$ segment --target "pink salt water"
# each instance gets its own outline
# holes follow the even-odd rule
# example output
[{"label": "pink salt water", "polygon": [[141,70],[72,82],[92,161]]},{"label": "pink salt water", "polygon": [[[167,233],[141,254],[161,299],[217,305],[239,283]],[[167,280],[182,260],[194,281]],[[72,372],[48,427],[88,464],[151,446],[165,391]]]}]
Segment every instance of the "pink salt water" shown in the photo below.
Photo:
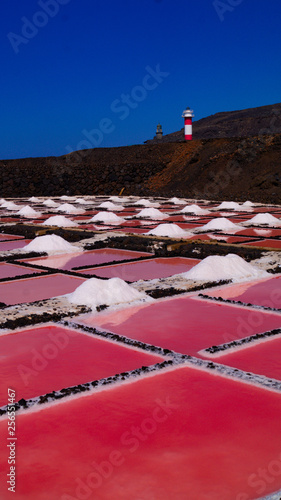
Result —
[{"label": "pink salt water", "polygon": [[133,263],[124,264],[120,264],[98,268],[87,269],[86,271],[80,270],[85,274],[96,275],[96,276],[109,278],[114,277],[118,277],[126,281],[131,281],[146,280],[167,277],[176,274],[186,272],[192,268],[192,267],[200,262],[198,259],[192,259],[180,257],[176,257],[174,258],[160,258]]},{"label": "pink salt water", "polygon": [[236,237],[237,235],[250,236],[255,236],[256,238],[261,237],[265,237],[269,238],[273,237],[277,237],[281,235],[281,229],[261,228],[246,228],[236,233]]},{"label": "pink salt water", "polygon": [[[41,412],[28,412],[17,415],[17,432],[20,439],[17,448],[17,496],[22,500],[36,500],[43,498],[55,500],[92,499],[106,500],[111,499],[164,499],[253,500],[277,490],[281,487],[281,475],[274,473],[280,468],[281,456],[280,414],[281,410],[281,395],[239,382],[187,367],[182,367],[166,373],[162,373],[95,393],[67,402],[57,403],[48,408],[40,407]],[[7,461],[7,449],[3,445],[0,449],[0,492],[2,500],[7,500],[11,497],[6,485]],[[1,419],[0,424],[1,441],[5,443],[7,432],[7,419]],[[262,471],[266,472],[271,481],[265,481]]]},{"label": "pink salt water", "polygon": [[83,278],[58,274],[46,276],[41,276],[10,281],[8,282],[0,282],[0,302],[4,302],[5,304],[10,305],[36,301],[58,296],[73,292],[77,287],[85,281]]},{"label": "pink salt water", "polygon": [[214,297],[220,297],[224,299],[239,301],[277,309],[281,309],[281,275],[276,277],[250,282],[240,283],[211,291],[208,291],[208,295]]},{"label": "pink salt water", "polygon": [[7,404],[7,392],[9,387],[15,388],[17,393],[17,400],[22,398],[26,399],[45,394],[52,391],[114,375],[121,372],[138,368],[144,365],[148,366],[163,361],[162,357],[153,355],[91,335],[87,335],[80,332],[54,325],[49,325],[14,332],[0,337],[0,357],[1,385],[0,406]]},{"label": "pink salt water", "polygon": [[265,239],[263,240],[259,240],[254,242],[246,243],[247,245],[254,246],[262,247],[268,249],[280,249],[281,251],[281,239],[277,240],[278,239]]},{"label": "pink salt water", "polygon": [[105,248],[100,250],[93,250],[77,254],[68,254],[66,263],[61,266],[61,256],[59,255],[45,257],[27,260],[26,262],[28,263],[66,270],[70,270],[76,267],[92,265],[96,265],[108,262],[126,260],[153,255],[147,252],[139,252],[120,249]]},{"label": "pink salt water", "polygon": [[0,241],[13,240],[21,239],[25,238],[23,236],[15,235],[10,234],[0,233]]},{"label": "pink salt water", "polygon": [[127,233],[140,234],[144,234],[148,233],[149,230],[157,226],[148,226],[147,229],[131,227],[122,227],[115,230],[115,231],[120,232]]},{"label": "pink salt water", "polygon": [[11,278],[17,276],[26,275],[35,273],[41,273],[42,271],[35,269],[31,267],[24,267],[19,265],[8,263],[1,262],[0,265],[0,279],[7,278]]},{"label": "pink salt water", "polygon": [[187,297],[182,297],[160,300],[153,304],[129,309],[128,316],[122,316],[122,312],[116,312],[88,315],[79,318],[83,324],[99,327],[138,340],[182,353],[196,355],[201,349],[272,329],[280,327],[280,314],[276,314],[252,310],[242,307],[220,304],[205,300],[201,300]]},{"label": "pink salt water", "polygon": [[[243,349],[239,349],[231,351],[227,354],[220,356],[216,356],[214,360],[219,363],[220,363],[249,372],[265,376],[274,379],[281,380],[281,364],[280,360],[281,338],[280,337],[271,337],[265,340],[262,338],[260,342],[247,345]],[[212,358],[207,353],[206,352],[206,357]]]},{"label": "pink salt water", "polygon": [[7,251],[14,250],[20,248],[22,248],[28,244],[32,240],[28,240],[22,239],[21,240],[17,239],[19,240],[5,241],[6,242],[2,241],[0,243],[0,252],[3,251]]}]

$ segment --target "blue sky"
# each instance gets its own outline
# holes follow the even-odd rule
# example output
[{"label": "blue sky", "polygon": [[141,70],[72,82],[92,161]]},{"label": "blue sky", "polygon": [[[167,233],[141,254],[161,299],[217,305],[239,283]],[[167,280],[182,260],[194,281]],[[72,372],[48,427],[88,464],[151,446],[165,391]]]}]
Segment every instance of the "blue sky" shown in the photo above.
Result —
[{"label": "blue sky", "polygon": [[182,110],[189,105],[194,111],[196,120],[217,112],[265,105],[280,102],[281,74],[280,56],[281,42],[280,18],[281,10],[280,0],[128,0],[10,0],[3,3],[0,20],[1,36],[1,118],[0,159],[36,156],[62,155],[70,151],[90,147],[106,147],[138,144],[154,136],[157,123],[162,123],[164,133],[173,132],[183,127]]}]

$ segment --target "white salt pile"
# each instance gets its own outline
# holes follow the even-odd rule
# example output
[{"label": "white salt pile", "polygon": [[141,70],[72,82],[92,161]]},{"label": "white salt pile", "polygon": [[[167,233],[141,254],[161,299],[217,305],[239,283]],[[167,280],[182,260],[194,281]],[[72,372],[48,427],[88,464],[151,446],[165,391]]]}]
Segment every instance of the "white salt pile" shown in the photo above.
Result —
[{"label": "white salt pile", "polygon": [[30,202],[35,203],[41,202],[40,201],[40,199],[33,196],[27,200]]},{"label": "white salt pile", "polygon": [[98,204],[98,208],[105,208],[112,211],[121,211],[125,208],[121,205],[117,205],[109,201],[105,201],[107,202],[104,202],[99,205]]},{"label": "white salt pile", "polygon": [[28,218],[33,218],[40,217],[42,214],[36,211],[31,207],[28,205],[27,205],[23,207],[15,214]]},{"label": "white salt pile", "polygon": [[181,205],[179,204],[185,204],[186,202],[185,200],[177,198],[178,197],[173,197],[169,199],[168,202],[169,203]]},{"label": "white salt pile", "polygon": [[50,199],[46,199],[48,200],[43,201],[43,205],[47,206],[48,207],[54,208],[59,206],[58,203],[57,204],[54,200]]},{"label": "white salt pile", "polygon": [[114,196],[112,196],[108,199],[111,201],[115,203],[122,203],[128,201],[128,198],[124,197]]},{"label": "white salt pile", "polygon": [[220,231],[235,232],[243,230],[240,226],[233,223],[229,220],[226,218],[222,217],[218,217],[218,218],[213,219],[203,226],[195,229],[196,232],[202,232],[213,230]]},{"label": "white salt pile", "polygon": [[99,212],[90,219],[91,222],[102,222],[108,224],[120,224],[126,221],[122,218],[111,212]]},{"label": "white salt pile", "polygon": [[185,273],[179,275],[187,279],[210,281],[216,281],[228,279],[238,282],[252,279],[256,279],[271,276],[266,272],[248,263],[242,258],[234,254],[229,254],[225,256],[209,256],[201,261],[201,262]]},{"label": "white salt pile", "polygon": [[67,296],[69,302],[81,305],[88,305],[94,309],[98,306],[105,305],[114,305],[122,303],[126,303],[147,298],[146,294],[135,289],[119,278],[112,278],[108,280],[103,280],[96,278],[91,278],[82,284],[72,293]]},{"label": "white salt pile", "polygon": [[169,215],[164,213],[159,210],[155,208],[145,208],[139,212],[137,216],[140,217],[147,218],[151,219],[158,220],[164,219],[169,217]]},{"label": "white salt pile", "polygon": [[147,233],[146,234],[158,236],[162,236],[174,238],[186,238],[192,236],[192,233],[189,233],[181,228],[176,224],[172,223],[165,223],[159,225],[155,228],[151,230]]},{"label": "white salt pile", "polygon": [[191,204],[193,205],[188,205],[181,210],[180,212],[183,213],[189,213],[199,215],[206,215],[210,213],[210,211],[206,209],[203,209],[199,206],[195,204]]},{"label": "white salt pile", "polygon": [[67,196],[68,195],[63,195],[59,198],[64,201],[69,201],[73,200],[73,197]]},{"label": "white salt pile", "polygon": [[155,207],[155,208],[160,206],[160,204],[158,203],[151,202],[150,200],[144,199],[140,199],[133,204],[137,206],[151,207]]},{"label": "white salt pile", "polygon": [[218,206],[213,209],[214,210],[219,210],[223,209],[232,210],[243,210],[243,209],[238,203],[234,202],[228,202],[224,201]]},{"label": "white salt pile", "polygon": [[45,220],[42,225],[52,226],[61,227],[77,227],[77,223],[69,219],[68,220],[65,216],[61,216],[60,215],[56,216],[52,216]]},{"label": "white salt pile", "polygon": [[8,210],[16,210],[21,208],[20,206],[15,204],[14,202],[6,201],[1,204],[1,208],[4,208]]},{"label": "white salt pile", "polygon": [[281,220],[268,213],[260,213],[255,216],[251,219],[247,221],[244,222],[243,225],[264,225],[272,227],[281,226]]},{"label": "white salt pile", "polygon": [[88,201],[82,198],[78,198],[75,200],[73,200],[73,202],[84,205],[91,204],[91,201],[88,200]]},{"label": "white salt pile", "polygon": [[71,214],[80,213],[84,213],[84,211],[80,209],[75,207],[75,206],[71,204],[66,203],[61,205],[57,208],[57,212],[58,211],[65,213]]},{"label": "white salt pile", "polygon": [[3,198],[1,198],[0,201],[0,206],[2,206],[5,202],[6,204],[6,200]]},{"label": "white salt pile", "polygon": [[247,200],[248,201],[244,202],[242,206],[249,207],[253,207],[254,206],[254,202],[253,204],[252,202]]},{"label": "white salt pile", "polygon": [[37,237],[27,245],[20,250],[24,252],[29,252],[46,253],[50,255],[65,253],[75,253],[82,252],[83,248],[72,245],[68,242],[59,236],[53,234],[51,235],[45,235]]}]

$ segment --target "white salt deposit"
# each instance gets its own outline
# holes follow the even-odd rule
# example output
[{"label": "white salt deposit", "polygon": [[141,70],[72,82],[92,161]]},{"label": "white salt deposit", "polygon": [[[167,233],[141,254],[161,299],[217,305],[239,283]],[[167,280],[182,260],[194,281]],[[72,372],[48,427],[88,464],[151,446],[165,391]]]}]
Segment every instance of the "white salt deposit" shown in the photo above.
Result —
[{"label": "white salt deposit", "polygon": [[254,206],[254,202],[253,204],[252,202],[247,200],[248,201],[244,202],[242,206],[249,207],[253,207]]},{"label": "white salt deposit", "polygon": [[78,198],[75,200],[73,200],[73,202],[83,205],[91,204],[91,201],[83,199],[84,198]]},{"label": "white salt deposit", "polygon": [[181,228],[176,224],[172,223],[165,223],[159,225],[155,228],[151,230],[147,233],[146,234],[158,236],[162,236],[174,238],[185,238],[190,237],[193,233],[189,233]]},{"label": "white salt deposit", "polygon": [[48,200],[43,201],[43,205],[47,206],[48,207],[54,208],[59,206],[58,203],[57,204],[54,200],[50,199],[46,199]]},{"label": "white salt deposit", "polygon": [[91,222],[104,222],[108,224],[120,224],[126,221],[122,218],[111,212],[99,212],[90,219]]},{"label": "white salt deposit", "polygon": [[98,208],[105,208],[112,211],[120,211],[124,209],[125,208],[121,205],[117,205],[109,201],[105,201],[107,202],[104,202],[99,205],[98,204]]},{"label": "white salt deposit", "polygon": [[264,225],[272,227],[281,226],[281,220],[268,213],[260,213],[255,216],[249,220],[244,222],[243,225]]},{"label": "white salt deposit", "polygon": [[53,234],[51,235],[45,235],[37,237],[27,245],[22,248],[21,251],[26,252],[35,252],[40,253],[44,252],[50,255],[65,253],[78,253],[83,251],[83,249],[79,247],[72,245],[68,242],[59,236]]},{"label": "white salt deposit", "polygon": [[180,212],[183,213],[190,213],[198,215],[206,215],[210,213],[210,211],[206,209],[203,209],[199,206],[195,204],[191,204],[193,205],[188,205],[181,210]]},{"label": "white salt deposit", "polygon": [[185,200],[177,198],[178,197],[173,197],[169,199],[168,202],[169,203],[181,205],[179,204],[185,204],[186,202]]},{"label": "white salt deposit", "polygon": [[20,206],[15,204],[14,202],[6,201],[1,204],[1,208],[5,208],[5,209],[13,211],[12,210],[20,209],[21,208]]},{"label": "white salt deposit", "polygon": [[214,210],[219,210],[223,209],[232,210],[243,210],[243,209],[238,203],[234,202],[228,202],[224,201],[218,206],[213,209]]},{"label": "white salt deposit", "polygon": [[59,198],[64,201],[69,201],[73,200],[73,197],[67,196],[68,195],[64,195]]},{"label": "white salt deposit", "polygon": [[57,208],[57,211],[70,214],[84,213],[84,211],[80,209],[75,207],[75,206],[71,204],[66,203],[61,205]]},{"label": "white salt deposit", "polygon": [[112,196],[108,199],[114,203],[122,203],[128,201],[128,198],[124,197],[114,196]]},{"label": "white salt deposit", "polygon": [[159,209],[153,208],[145,208],[138,213],[138,217],[148,218],[156,220],[159,220],[164,219],[169,217],[169,215],[158,210]]},{"label": "white salt deposit", "polygon": [[242,258],[234,254],[229,254],[225,256],[208,256],[190,270],[187,272],[179,275],[187,279],[210,281],[217,281],[226,279],[230,279],[236,282],[253,279],[256,279],[271,276],[266,272],[248,263]]},{"label": "white salt deposit", "polygon": [[28,205],[27,205],[23,207],[15,214],[19,215],[24,216],[22,217],[33,218],[40,217],[42,214],[36,211],[31,207]]},{"label": "white salt deposit", "polygon": [[60,215],[56,216],[52,216],[43,222],[43,225],[51,226],[64,227],[77,227],[77,223],[69,219],[68,220],[65,216],[61,216]]},{"label": "white salt deposit", "polygon": [[112,278],[108,280],[103,280],[96,278],[92,278],[81,284],[73,293],[67,295],[69,302],[82,305],[88,305],[94,309],[98,306],[106,304],[107,305],[114,305],[122,303],[125,303],[147,298],[146,294],[135,289],[119,278]]},{"label": "white salt deposit", "polygon": [[33,196],[27,200],[30,202],[35,203],[41,202],[40,201],[40,199]]},{"label": "white salt deposit", "polygon": [[195,231],[200,232],[205,231],[216,230],[231,232],[241,231],[242,229],[240,226],[233,223],[229,220],[226,218],[222,217],[218,217],[218,218],[213,219],[203,226],[202,227],[198,227]]},{"label": "white salt deposit", "polygon": [[150,200],[144,199],[140,199],[134,203],[134,205],[139,206],[149,207],[153,207],[155,208],[160,206],[160,204],[158,203],[151,202]]}]

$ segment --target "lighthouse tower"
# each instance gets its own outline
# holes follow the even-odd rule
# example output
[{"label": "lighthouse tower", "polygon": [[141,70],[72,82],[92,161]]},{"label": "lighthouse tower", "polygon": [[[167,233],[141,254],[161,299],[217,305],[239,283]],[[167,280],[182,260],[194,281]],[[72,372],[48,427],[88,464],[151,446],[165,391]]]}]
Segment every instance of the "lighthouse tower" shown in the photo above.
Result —
[{"label": "lighthouse tower", "polygon": [[157,125],[156,134],[156,139],[157,139],[161,140],[163,136],[163,132],[161,124],[159,124]]},{"label": "lighthouse tower", "polygon": [[194,116],[193,111],[188,106],[183,112],[182,117],[184,117],[185,129],[185,140],[192,140],[192,117]]}]

